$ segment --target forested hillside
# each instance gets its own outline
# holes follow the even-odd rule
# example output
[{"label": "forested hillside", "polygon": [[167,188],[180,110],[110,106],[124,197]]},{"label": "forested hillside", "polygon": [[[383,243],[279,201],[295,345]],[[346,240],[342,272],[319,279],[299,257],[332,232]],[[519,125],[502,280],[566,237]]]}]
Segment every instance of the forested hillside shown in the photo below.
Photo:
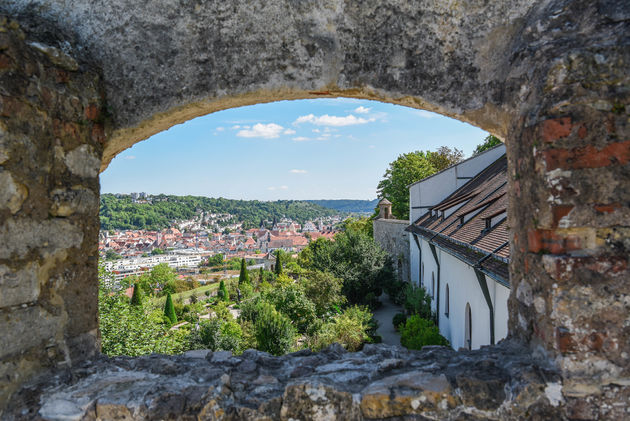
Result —
[{"label": "forested hillside", "polygon": [[312,203],[327,208],[336,210],[341,212],[362,213],[367,213],[372,214],[378,203],[378,199],[370,200],[358,200],[343,199],[339,200],[307,200],[307,202]]},{"label": "forested hillside", "polygon": [[317,218],[336,215],[338,211],[303,201],[284,200],[271,202],[234,200],[221,198],[211,198],[196,196],[180,196],[164,195],[152,196],[152,204],[146,203],[134,203],[129,195],[124,195],[119,198],[112,194],[102,194],[101,198],[100,207],[101,229],[137,229],[156,230],[169,227],[172,221],[192,219],[198,210],[209,213],[228,213],[236,217],[235,222],[244,222],[244,228],[258,227],[262,219],[271,220],[275,217],[279,219],[284,216],[300,223]]}]

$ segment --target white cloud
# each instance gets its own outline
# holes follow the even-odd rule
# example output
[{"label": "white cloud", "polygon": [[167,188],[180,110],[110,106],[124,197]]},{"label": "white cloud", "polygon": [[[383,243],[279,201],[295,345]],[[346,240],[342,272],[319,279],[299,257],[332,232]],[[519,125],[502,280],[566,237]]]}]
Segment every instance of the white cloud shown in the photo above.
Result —
[{"label": "white cloud", "polygon": [[283,185],[278,188],[282,190],[287,190],[288,188],[288,186],[284,185]]},{"label": "white cloud", "polygon": [[307,170],[299,169],[293,169],[288,172],[295,174],[306,174],[307,172]]},{"label": "white cloud", "polygon": [[267,187],[267,190],[274,191],[272,190],[276,190],[276,187],[270,186],[271,187]]},{"label": "white cloud", "polygon": [[423,118],[431,119],[436,117],[436,114],[433,113],[425,110],[413,110],[412,113],[417,116]]},{"label": "white cloud", "polygon": [[235,125],[231,127],[233,130],[237,130],[241,128],[241,126],[239,125]]},{"label": "white cloud", "polygon": [[301,142],[302,141],[307,141],[311,140],[310,138],[301,136],[296,137],[292,138],[293,141]]},{"label": "white cloud", "polygon": [[264,124],[259,123],[254,125],[251,129],[246,129],[240,130],[236,135],[240,137],[251,138],[261,138],[268,139],[277,138],[281,134],[284,129],[283,127],[279,125],[274,123]]},{"label": "white cloud", "polygon": [[296,131],[292,129],[287,129],[285,130],[284,130],[283,134],[289,135],[296,134]]},{"label": "white cloud", "polygon": [[136,159],[136,156],[130,155],[126,156],[124,156],[123,159],[128,160],[132,160]]},{"label": "white cloud", "polygon": [[267,187],[267,190],[273,191],[278,190],[287,190],[288,188],[288,186],[284,185],[280,186],[277,186],[279,187],[273,186]]},{"label": "white cloud", "polygon": [[327,114],[320,116],[315,116],[316,115],[312,114],[307,115],[298,117],[294,123],[294,124],[309,123],[322,126],[334,126],[338,127],[354,125],[363,124],[374,121],[376,120],[372,118],[366,119],[361,117],[357,117],[351,114],[347,116],[343,117],[335,116],[331,116]]},{"label": "white cloud", "polygon": [[225,130],[225,128],[221,126],[220,126],[216,128],[216,131],[221,132]]},{"label": "white cloud", "polygon": [[354,110],[356,113],[363,114],[368,114],[371,109],[372,108],[362,107],[364,106],[360,106]]},{"label": "white cloud", "polygon": [[370,149],[374,149],[375,147],[375,145],[369,145],[368,148]]},{"label": "white cloud", "polygon": [[320,129],[312,129],[312,132],[315,133],[319,133],[321,132]]}]

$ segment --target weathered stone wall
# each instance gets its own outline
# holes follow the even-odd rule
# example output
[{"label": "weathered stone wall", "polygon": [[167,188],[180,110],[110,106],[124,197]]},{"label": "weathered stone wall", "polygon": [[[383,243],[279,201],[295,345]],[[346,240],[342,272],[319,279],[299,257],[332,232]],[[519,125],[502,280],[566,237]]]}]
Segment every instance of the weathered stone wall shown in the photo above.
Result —
[{"label": "weathered stone wall", "polygon": [[[0,315],[0,383],[0,402],[32,374],[59,365],[74,365],[97,351],[96,310],[96,252],[98,221],[98,168],[105,168],[115,154],[152,134],[192,117],[235,106],[283,99],[345,96],[374,99],[438,111],[477,125],[505,138],[508,147],[510,200],[509,224],[513,232],[511,268],[510,338],[522,342],[521,351],[555,364],[561,375],[561,386],[549,400],[538,387],[527,390],[538,398],[557,403],[562,417],[622,419],[630,396],[630,281],[629,265],[630,167],[629,119],[630,3],[622,0],[472,1],[467,2],[383,0],[347,2],[341,0],[181,1],[131,2],[123,0],[4,0],[0,9],[20,23],[22,29],[3,21],[0,31]],[[519,407],[519,400],[505,405]]]},{"label": "weathered stone wall", "polygon": [[99,194],[98,172],[103,148],[104,133],[99,114],[102,100],[99,76],[66,54],[34,39],[27,39],[16,23],[0,17],[0,339],[0,410],[11,393],[29,376],[46,368],[65,366],[93,355],[97,350],[97,288],[96,277]]},{"label": "weathered stone wall", "polygon": [[[496,347],[461,353],[442,347],[429,347],[422,351],[409,351],[400,347],[368,344],[361,352],[347,353],[337,344],[319,353],[304,351],[282,357],[274,357],[262,352],[250,350],[235,358],[228,352],[194,351],[175,357],[157,355],[137,358],[101,359],[27,387],[11,401],[10,415],[16,420],[48,419],[53,420],[148,420],[167,419],[190,420],[297,420],[440,419],[486,420],[491,419],[561,419],[563,401],[559,377],[551,367],[534,362],[531,357],[519,352],[520,344],[504,344]],[[625,407],[615,413],[624,418]]]},{"label": "weathered stone wall", "polygon": [[409,272],[410,268],[410,253],[409,234],[403,230],[409,225],[409,221],[390,219],[384,219],[378,218],[373,221],[373,233],[374,239],[390,256],[399,280],[407,282],[411,280]]}]

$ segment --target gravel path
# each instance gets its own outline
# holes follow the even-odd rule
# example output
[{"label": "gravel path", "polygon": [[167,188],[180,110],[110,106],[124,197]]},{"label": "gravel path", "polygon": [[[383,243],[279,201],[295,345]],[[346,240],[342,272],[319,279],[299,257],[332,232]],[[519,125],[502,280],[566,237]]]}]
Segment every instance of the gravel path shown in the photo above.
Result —
[{"label": "gravel path", "polygon": [[380,308],[374,312],[374,317],[379,323],[379,327],[376,332],[381,336],[384,344],[393,345],[400,345],[400,335],[394,328],[392,321],[395,314],[399,312],[402,312],[403,308],[391,302],[390,298],[387,294],[383,293],[379,298],[382,304]]}]

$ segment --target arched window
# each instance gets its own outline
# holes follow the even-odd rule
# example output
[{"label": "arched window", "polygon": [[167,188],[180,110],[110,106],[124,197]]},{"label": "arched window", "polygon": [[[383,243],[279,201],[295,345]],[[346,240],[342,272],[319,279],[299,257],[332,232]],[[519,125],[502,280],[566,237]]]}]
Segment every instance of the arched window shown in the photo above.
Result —
[{"label": "arched window", "polygon": [[447,283],[445,291],[445,316],[448,317],[449,317],[449,310],[450,306],[449,301],[449,286]]},{"label": "arched window", "polygon": [[471,308],[468,302],[465,309],[465,346],[468,350],[472,350],[472,323]]},{"label": "arched window", "polygon": [[435,278],[433,270],[432,273],[432,277],[431,292],[432,298],[435,299]]}]

